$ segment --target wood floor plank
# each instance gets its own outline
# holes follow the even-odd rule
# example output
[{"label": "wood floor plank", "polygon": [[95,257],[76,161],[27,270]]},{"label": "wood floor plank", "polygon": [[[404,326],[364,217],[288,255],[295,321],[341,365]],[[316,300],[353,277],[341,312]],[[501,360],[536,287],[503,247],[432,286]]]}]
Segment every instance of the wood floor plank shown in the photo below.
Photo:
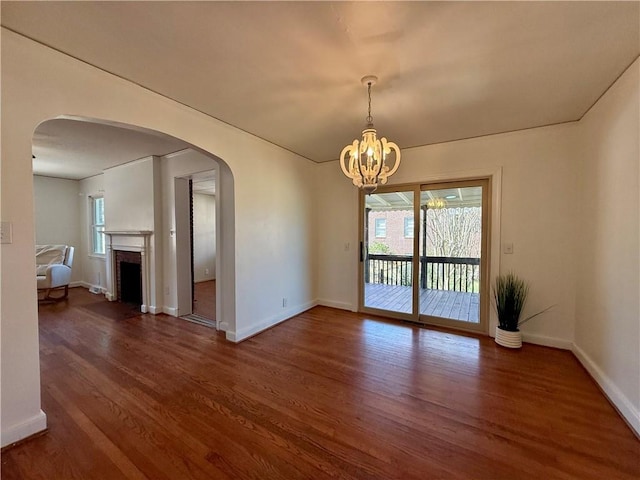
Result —
[{"label": "wood floor plank", "polygon": [[194,284],[194,290],[193,294],[194,298],[193,307],[193,313],[211,320],[216,320],[216,280],[210,280],[208,281],[198,282]]},{"label": "wood floor plank", "polygon": [[[226,341],[219,331],[163,315],[141,315],[117,322],[84,307],[101,300],[82,289],[71,289],[69,301],[40,307],[40,336],[43,410],[48,414],[49,433],[5,452],[2,457],[2,479],[327,479],[331,478],[358,479],[636,479],[640,477],[640,444],[570,352],[530,345],[517,352],[499,347],[490,338],[413,325],[318,306],[236,346]],[[441,306],[464,309],[465,299],[430,293]],[[399,302],[405,288],[397,286],[394,294]]]}]

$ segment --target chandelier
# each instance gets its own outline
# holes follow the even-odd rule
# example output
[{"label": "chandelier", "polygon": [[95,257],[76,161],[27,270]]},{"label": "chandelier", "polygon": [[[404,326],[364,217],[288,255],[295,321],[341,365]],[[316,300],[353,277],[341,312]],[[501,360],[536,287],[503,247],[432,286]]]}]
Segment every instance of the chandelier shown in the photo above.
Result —
[{"label": "chandelier", "polygon": [[[368,115],[366,119],[367,125],[362,132],[362,140],[356,139],[342,150],[340,157],[340,163],[343,173],[352,180],[353,184],[368,194],[374,193],[379,184],[386,184],[389,177],[395,173],[399,166],[401,157],[400,150],[395,142],[390,142],[385,138],[377,139],[377,132],[373,125],[371,113],[371,87],[378,81],[376,76],[366,76],[361,79],[362,84],[367,86],[368,94]],[[395,161],[392,168],[387,165],[388,155],[395,152]]]},{"label": "chandelier", "polygon": [[427,208],[432,209],[441,209],[446,207],[447,205],[446,201],[442,198],[432,198],[428,200],[427,200],[426,204]]}]

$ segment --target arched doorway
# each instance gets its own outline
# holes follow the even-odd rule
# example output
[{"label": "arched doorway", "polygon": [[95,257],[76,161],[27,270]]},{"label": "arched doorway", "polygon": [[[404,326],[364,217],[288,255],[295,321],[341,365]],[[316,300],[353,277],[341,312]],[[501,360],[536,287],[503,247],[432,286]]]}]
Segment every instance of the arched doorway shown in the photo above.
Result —
[{"label": "arched doorway", "polygon": [[[111,300],[117,298],[111,246],[127,247],[132,250],[141,249],[145,260],[142,275],[144,287],[143,311],[180,316],[193,299],[181,297],[182,276],[186,267],[182,259],[191,255],[191,246],[182,244],[178,239],[179,226],[184,219],[176,207],[175,178],[208,169],[216,171],[216,247],[218,259],[215,263],[217,327],[226,330],[235,310],[233,246],[234,242],[234,198],[233,175],[223,160],[188,143],[159,132],[126,124],[65,116],[41,122],[33,135],[34,178],[46,176],[53,185],[55,177],[77,185],[79,203],[75,234],[54,238],[51,223],[40,222],[36,213],[37,242],[77,243],[75,283],[104,293]],[[105,243],[98,251],[91,233],[97,228],[92,219],[92,201],[103,198]],[[38,199],[38,185],[34,185],[36,207],[47,204],[46,197]],[[133,238],[148,235],[141,241],[149,243],[139,247]],[[54,230],[73,232],[58,222]]]}]

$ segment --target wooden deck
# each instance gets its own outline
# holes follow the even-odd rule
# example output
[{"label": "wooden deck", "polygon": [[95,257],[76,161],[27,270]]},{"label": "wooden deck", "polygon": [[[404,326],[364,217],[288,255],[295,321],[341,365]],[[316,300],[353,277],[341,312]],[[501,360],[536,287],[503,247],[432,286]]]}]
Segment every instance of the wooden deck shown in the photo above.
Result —
[{"label": "wooden deck", "polygon": [[[433,316],[475,323],[479,322],[479,293],[457,292],[440,290],[420,289],[420,313],[424,315]],[[365,306],[367,307],[407,313],[411,313],[412,293],[412,288],[408,286],[393,286],[382,284],[365,284]]]}]

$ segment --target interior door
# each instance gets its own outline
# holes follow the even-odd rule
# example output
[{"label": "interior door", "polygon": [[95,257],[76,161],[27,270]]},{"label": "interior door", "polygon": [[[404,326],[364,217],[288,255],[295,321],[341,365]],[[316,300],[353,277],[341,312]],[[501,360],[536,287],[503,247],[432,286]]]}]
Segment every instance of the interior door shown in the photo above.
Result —
[{"label": "interior door", "polygon": [[418,284],[420,321],[471,330],[486,331],[487,308],[488,304],[487,257],[488,234],[487,230],[488,202],[488,180],[479,180],[444,184],[422,185],[420,195],[420,229],[419,233],[420,271]]}]

